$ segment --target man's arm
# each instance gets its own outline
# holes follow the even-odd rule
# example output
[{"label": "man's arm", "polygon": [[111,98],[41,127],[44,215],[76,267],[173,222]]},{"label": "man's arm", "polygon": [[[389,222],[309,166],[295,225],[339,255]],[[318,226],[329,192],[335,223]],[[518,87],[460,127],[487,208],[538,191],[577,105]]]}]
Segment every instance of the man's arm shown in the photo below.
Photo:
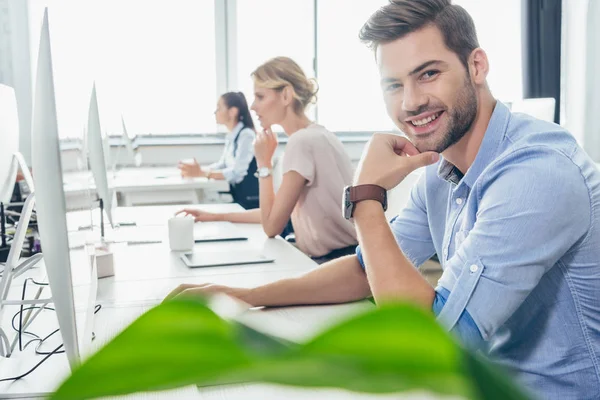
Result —
[{"label": "man's arm", "polygon": [[357,229],[358,236],[365,262],[369,266],[366,270],[369,283],[375,301],[379,303],[391,300],[405,299],[428,308],[432,306],[435,294],[434,290],[420,273],[407,259],[398,245],[387,221],[380,203],[372,200],[357,203],[354,213],[354,218]]},{"label": "man's arm", "polygon": [[[431,309],[436,292],[414,267],[399,247],[387,221],[381,204],[374,200],[366,200],[355,204],[353,215],[364,260],[371,290],[377,303],[398,299],[407,300]],[[416,169],[436,162],[440,156],[432,152],[420,153],[406,138],[389,134],[374,134],[366,147],[356,172],[355,185],[374,184],[388,190],[398,185],[405,177]],[[422,226],[427,224],[426,214],[422,213]],[[426,237],[431,239],[428,231]]]},{"label": "man's arm", "polygon": [[252,305],[261,306],[276,306],[310,304],[332,304],[343,303],[365,299],[371,294],[368,281],[355,255],[351,255],[331,261],[304,275],[297,278],[286,279],[249,290],[248,296],[244,300]]},{"label": "man's arm", "polygon": [[254,288],[233,288],[210,284],[198,285],[181,285],[172,292],[166,299],[179,295],[204,295],[219,292],[225,293],[238,298],[253,306],[278,306],[343,303],[360,300],[370,296],[369,285],[365,274],[360,265],[356,256],[352,255],[333,260],[306,274],[296,278],[285,279]]}]

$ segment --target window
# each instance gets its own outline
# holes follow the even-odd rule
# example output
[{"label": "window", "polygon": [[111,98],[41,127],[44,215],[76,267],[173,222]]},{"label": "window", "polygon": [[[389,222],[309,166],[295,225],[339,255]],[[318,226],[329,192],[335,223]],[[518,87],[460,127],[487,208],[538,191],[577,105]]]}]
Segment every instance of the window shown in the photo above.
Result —
[{"label": "window", "polygon": [[285,56],[289,57],[298,63],[308,77],[314,77],[313,63],[314,53],[314,13],[313,0],[257,0],[247,1],[237,1],[237,44],[237,86],[246,96],[250,104],[253,100],[253,84],[250,75],[257,67],[269,59],[278,56]]},{"label": "window", "polygon": [[323,0],[318,2],[318,80],[320,85],[318,115],[321,124],[334,131],[364,131],[389,130],[393,128],[393,123],[387,115],[379,82],[379,75],[372,50],[366,47],[358,38],[359,30],[374,11],[389,1],[385,0],[373,0],[357,2],[350,2],[346,0]]},{"label": "window", "polygon": [[[373,52],[358,40],[358,33],[362,25],[378,7],[387,4],[389,0],[364,0],[352,2],[345,0],[237,0],[233,9],[223,0],[173,0],[167,3],[161,0],[29,0],[32,58],[34,74],[43,6],[49,5],[59,131],[62,137],[79,137],[85,127],[92,84],[96,81],[102,124],[109,134],[121,133],[121,113],[131,134],[171,134],[217,132],[213,112],[217,98],[217,78],[222,86],[225,74],[217,74],[217,53],[228,56],[229,87],[246,93],[249,104],[253,101],[252,71],[271,57],[287,56],[295,60],[310,78],[315,76],[315,57],[319,87],[317,116],[311,108],[309,116],[333,131],[389,131],[395,127],[386,113]],[[507,0],[491,9],[489,3],[478,0],[454,0],[473,16],[481,44],[490,59],[489,84],[494,95],[502,101],[511,101],[522,98],[521,22],[521,0]],[[226,20],[233,25],[224,30],[234,34],[219,42],[216,50],[215,6],[228,12]],[[318,37],[315,51],[315,22]]]},{"label": "window", "polygon": [[522,13],[521,0],[505,0],[501,2],[489,2],[478,0],[454,0],[453,3],[464,7],[470,14],[475,22],[480,46],[485,50],[488,56],[490,67],[488,78],[488,83],[494,96],[501,101],[514,101],[523,98],[522,68],[521,17]]},{"label": "window", "polygon": [[79,0],[37,0],[31,10],[33,63],[37,63],[37,51],[44,4],[49,6],[50,29],[58,122],[61,137],[79,137],[86,123],[92,84],[96,82],[101,120],[104,130],[110,134],[121,134],[121,114],[125,120],[130,134],[172,134],[210,132],[217,131],[213,114],[216,102],[214,1],[172,0],[167,3],[159,0],[105,0],[101,1]]}]

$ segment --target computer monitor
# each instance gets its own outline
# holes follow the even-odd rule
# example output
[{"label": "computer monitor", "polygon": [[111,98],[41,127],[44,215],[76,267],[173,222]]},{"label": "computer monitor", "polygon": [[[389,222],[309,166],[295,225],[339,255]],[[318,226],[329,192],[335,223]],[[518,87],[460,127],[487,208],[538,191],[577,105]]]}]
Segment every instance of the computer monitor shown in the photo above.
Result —
[{"label": "computer monitor", "polygon": [[530,98],[516,101],[512,103],[511,108],[512,112],[524,113],[545,121],[554,122],[555,108],[555,98]]},{"label": "computer monitor", "polygon": [[87,136],[86,141],[88,148],[88,154],[90,166],[95,183],[98,196],[102,200],[104,210],[112,227],[113,225],[112,211],[113,201],[113,196],[109,186],[107,170],[107,164],[105,154],[105,142],[102,133],[98,108],[98,103],[95,84],[94,84],[90,100],[88,118]]},{"label": "computer monitor", "polygon": [[18,151],[19,139],[19,126],[16,99],[13,88],[2,84],[0,84],[0,149],[0,202],[7,203],[10,201],[13,191],[17,173],[17,165],[14,161],[14,154]]},{"label": "computer monitor", "polygon": [[[84,316],[86,329],[79,334],[77,324],[67,226],[65,197],[64,192],[54,89],[48,15],[46,7],[40,38],[33,108],[32,131],[32,161],[37,209],[37,219],[43,255],[59,327],[65,350],[71,369],[80,363],[81,350],[91,342],[90,322],[93,317],[93,302],[95,298],[95,290],[91,289]],[[84,270],[89,272],[93,288],[95,282],[92,270],[83,265]]]},{"label": "computer monitor", "polygon": [[128,161],[132,163],[137,167],[141,166],[142,159],[141,154],[136,152],[133,146],[133,142],[128,133],[125,122],[123,116],[121,116],[122,125],[123,131],[122,135],[125,145],[127,151]]}]

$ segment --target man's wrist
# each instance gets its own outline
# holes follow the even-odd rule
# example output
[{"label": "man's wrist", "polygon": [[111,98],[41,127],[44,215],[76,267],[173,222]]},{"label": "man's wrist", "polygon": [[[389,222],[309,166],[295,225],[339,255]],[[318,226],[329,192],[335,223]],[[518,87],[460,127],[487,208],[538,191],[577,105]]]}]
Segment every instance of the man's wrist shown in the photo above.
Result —
[{"label": "man's wrist", "polygon": [[260,302],[258,297],[256,294],[256,292],[258,288],[248,288],[244,289],[239,298],[239,299],[248,304],[254,307],[260,306]]},{"label": "man's wrist", "polygon": [[380,202],[376,200],[368,199],[370,200],[364,200],[359,202],[354,205],[353,215],[353,219],[358,223],[362,218],[367,219],[371,218],[376,215],[385,214],[385,213]]},{"label": "man's wrist", "polygon": [[368,185],[375,185],[383,187],[376,179],[371,179],[367,177],[358,177],[354,183],[353,181],[353,186]]}]

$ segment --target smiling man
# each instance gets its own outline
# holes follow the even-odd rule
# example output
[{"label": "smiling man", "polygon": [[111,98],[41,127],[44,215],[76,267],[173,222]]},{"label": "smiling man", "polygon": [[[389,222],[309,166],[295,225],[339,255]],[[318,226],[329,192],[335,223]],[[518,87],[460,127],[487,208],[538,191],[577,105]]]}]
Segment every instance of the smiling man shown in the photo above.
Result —
[{"label": "smiling man", "polygon": [[[361,39],[374,49],[381,76],[381,84],[389,116],[410,140],[395,135],[375,134],[368,144],[356,173],[354,186],[346,189],[344,214],[355,219],[360,244],[356,255],[335,260],[306,275],[251,289],[205,285],[180,287],[174,294],[225,292],[256,306],[352,302],[373,295],[377,303],[399,300],[410,301],[432,310],[442,324],[467,346],[485,351],[493,360],[506,366],[531,392],[544,399],[594,399],[600,391],[600,172],[570,134],[559,126],[512,112],[494,98],[486,82],[489,66],[486,54],[479,46],[472,18],[464,9],[445,0],[394,0],[373,14],[361,31]],[[386,191],[394,187],[412,170],[429,164],[400,215],[388,223],[384,215]],[[431,287],[415,268],[437,253],[444,271],[436,289]]]}]

